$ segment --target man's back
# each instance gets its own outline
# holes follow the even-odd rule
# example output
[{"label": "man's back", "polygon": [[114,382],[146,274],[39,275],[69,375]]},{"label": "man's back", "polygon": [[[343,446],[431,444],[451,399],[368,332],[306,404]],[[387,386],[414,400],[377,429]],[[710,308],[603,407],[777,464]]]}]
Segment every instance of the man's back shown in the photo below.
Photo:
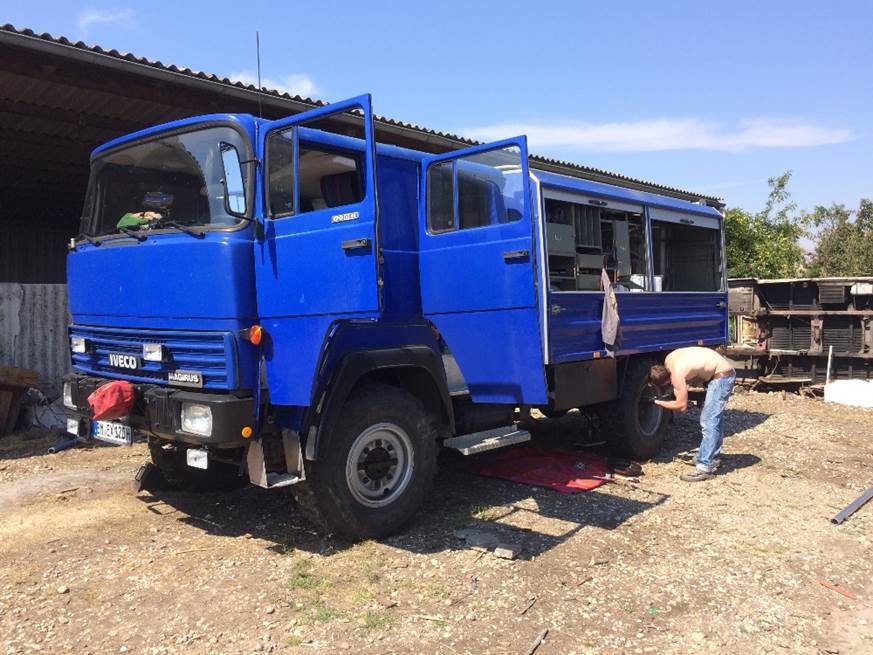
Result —
[{"label": "man's back", "polygon": [[683,378],[687,381],[692,380],[698,380],[706,382],[718,375],[732,372],[733,368],[729,361],[711,349],[700,347],[688,347],[675,350],[668,355],[665,361],[665,365],[672,375]]}]

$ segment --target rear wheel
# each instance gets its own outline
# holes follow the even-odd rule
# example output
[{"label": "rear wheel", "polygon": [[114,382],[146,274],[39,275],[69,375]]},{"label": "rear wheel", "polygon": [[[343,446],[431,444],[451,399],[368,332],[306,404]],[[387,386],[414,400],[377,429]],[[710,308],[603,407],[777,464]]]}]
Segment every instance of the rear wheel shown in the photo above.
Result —
[{"label": "rear wheel", "polygon": [[354,393],[342,408],[339,420],[323,449],[324,455],[318,461],[307,463],[307,480],[293,487],[298,502],[305,512],[325,530],[352,540],[384,537],[398,530],[412,518],[431,489],[436,472],[437,434],[435,422],[415,396],[398,388],[380,384],[368,386]]},{"label": "rear wheel", "polygon": [[623,385],[618,399],[601,406],[598,411],[603,435],[615,453],[624,457],[637,460],[647,460],[654,456],[662,445],[669,420],[669,412],[652,402],[657,398],[659,391],[649,378],[650,369],[654,362],[646,359],[637,359],[628,363]]}]

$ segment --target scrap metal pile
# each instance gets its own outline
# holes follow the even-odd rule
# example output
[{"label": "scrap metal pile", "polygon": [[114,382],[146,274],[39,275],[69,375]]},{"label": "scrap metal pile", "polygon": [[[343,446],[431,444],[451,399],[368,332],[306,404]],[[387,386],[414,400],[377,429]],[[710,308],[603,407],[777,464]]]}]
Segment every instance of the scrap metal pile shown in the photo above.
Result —
[{"label": "scrap metal pile", "polygon": [[772,383],[791,383],[805,385],[821,385],[827,381],[828,357],[832,353],[830,379],[873,380],[873,277],[820,278],[769,280],[746,278],[729,280],[729,312],[731,320],[728,354],[736,366],[738,377]]}]

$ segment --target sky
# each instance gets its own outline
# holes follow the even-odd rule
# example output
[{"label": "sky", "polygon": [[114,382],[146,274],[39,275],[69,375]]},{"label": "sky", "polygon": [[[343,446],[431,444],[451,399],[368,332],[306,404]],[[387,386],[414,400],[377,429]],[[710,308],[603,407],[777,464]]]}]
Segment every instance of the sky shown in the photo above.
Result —
[{"label": "sky", "polygon": [[377,114],[485,141],[527,133],[531,152],[723,198],[728,205],[756,211],[766,202],[768,178],[793,170],[790,191],[801,209],[838,202],[856,208],[860,197],[873,197],[873,1],[727,2],[518,2],[514,1],[360,2],[331,0],[286,2],[87,2],[43,0],[37,3],[8,3],[0,9],[0,21],[245,81],[256,81],[255,31],[260,33],[263,85],[331,102],[371,92]]}]

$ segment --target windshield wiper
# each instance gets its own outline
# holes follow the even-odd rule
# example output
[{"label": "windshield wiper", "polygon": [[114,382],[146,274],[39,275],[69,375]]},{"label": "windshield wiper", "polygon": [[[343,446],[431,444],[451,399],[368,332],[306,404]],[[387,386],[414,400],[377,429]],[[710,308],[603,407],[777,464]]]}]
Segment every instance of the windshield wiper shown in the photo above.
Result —
[{"label": "windshield wiper", "polygon": [[100,246],[103,242],[86,233],[82,232],[77,235],[75,239],[83,239],[96,246]]},{"label": "windshield wiper", "polygon": [[167,226],[172,227],[197,238],[204,238],[205,234],[201,231],[196,231],[187,226],[172,220],[165,219],[157,222],[156,227],[162,227]]},{"label": "windshield wiper", "polygon": [[117,229],[121,232],[136,239],[139,242],[145,241],[148,237],[144,235],[135,230],[126,227],[118,226]]}]

